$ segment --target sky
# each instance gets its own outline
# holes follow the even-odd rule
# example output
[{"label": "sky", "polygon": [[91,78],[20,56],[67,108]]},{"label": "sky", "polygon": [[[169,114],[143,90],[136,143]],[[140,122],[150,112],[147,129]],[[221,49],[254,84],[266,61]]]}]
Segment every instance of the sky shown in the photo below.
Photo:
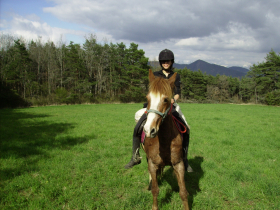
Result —
[{"label": "sky", "polygon": [[88,35],[95,34],[99,42],[125,43],[128,48],[131,42],[138,44],[138,48],[145,50],[145,56],[152,60],[157,60],[160,51],[167,48],[173,51],[175,55],[175,63],[189,64],[199,59],[211,63],[229,67],[236,66],[248,68],[253,65],[264,61],[266,56],[272,49],[276,52],[280,53],[280,0],[274,0],[159,0],[29,0],[0,0],[0,33],[20,36],[27,40],[37,40],[39,36],[45,42],[50,40],[56,43],[62,41],[67,44],[71,41],[82,45]]}]

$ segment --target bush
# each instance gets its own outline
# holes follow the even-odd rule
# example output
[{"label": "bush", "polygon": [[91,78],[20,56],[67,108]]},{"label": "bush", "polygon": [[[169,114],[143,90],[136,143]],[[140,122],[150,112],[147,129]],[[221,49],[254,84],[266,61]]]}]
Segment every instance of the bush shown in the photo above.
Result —
[{"label": "bush", "polygon": [[120,101],[124,103],[126,103],[132,101],[131,96],[132,92],[131,94],[131,91],[127,91],[129,90],[125,91],[125,93],[124,94],[120,94],[119,98],[120,96]]},{"label": "bush", "polygon": [[70,94],[70,96],[68,96],[65,100],[65,101],[67,105],[70,104],[79,104],[80,102],[79,98],[77,94]]},{"label": "bush", "polygon": [[266,104],[271,105],[280,105],[280,90],[274,90],[276,91],[272,91],[266,94],[265,99]]},{"label": "bush", "polygon": [[16,91],[10,89],[5,83],[1,82],[0,83],[0,108],[12,108],[23,107],[27,107],[31,106],[31,103],[28,102],[21,97],[20,97]]},{"label": "bush", "polygon": [[56,90],[56,101],[61,104],[62,103],[66,103],[67,101],[68,92],[67,91],[65,88],[60,88]]},{"label": "bush", "polygon": [[90,103],[88,102],[93,102],[94,101],[93,94],[91,93],[84,93],[83,95],[83,99],[84,101]]},{"label": "bush", "polygon": [[146,101],[145,96],[145,94],[144,94],[142,89],[137,87],[131,87],[131,90],[126,90],[125,93],[120,95],[120,101],[125,103],[130,102],[141,102]]}]

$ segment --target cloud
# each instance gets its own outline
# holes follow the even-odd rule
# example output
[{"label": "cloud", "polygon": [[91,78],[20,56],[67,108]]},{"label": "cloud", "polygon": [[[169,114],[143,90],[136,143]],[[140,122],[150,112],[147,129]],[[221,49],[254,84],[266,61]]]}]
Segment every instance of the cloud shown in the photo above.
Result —
[{"label": "cloud", "polygon": [[[130,42],[138,43],[140,49],[145,51],[150,60],[156,60],[160,51],[166,48],[171,49],[175,54],[177,63],[189,63],[201,58],[208,62],[228,66],[249,66],[254,63],[261,62],[267,53],[273,48],[276,52],[280,52],[280,44],[279,40],[280,34],[280,4],[278,0],[267,1],[263,0],[249,0],[245,1],[239,0],[232,1],[204,0],[195,1],[187,0],[156,0],[152,1],[148,0],[137,1],[133,0],[70,0],[51,0],[51,6],[43,8],[44,16],[50,16],[60,21],[60,25],[54,24],[47,19],[42,20],[38,16],[30,14],[26,16],[14,15],[12,20],[1,20],[2,31],[25,36],[29,39],[35,39],[39,36],[46,40],[50,39],[56,43],[60,39],[61,35],[75,42],[72,38],[79,37],[80,43],[84,43],[82,37],[90,33],[95,34],[100,42],[104,37],[110,42],[124,42],[128,47]],[[71,28],[71,24],[76,26]]]},{"label": "cloud", "polygon": [[95,33],[95,31],[90,28],[85,26],[81,28],[81,30],[68,29],[60,27],[53,27],[47,23],[42,21],[37,15],[33,14],[28,15],[24,16],[13,14],[11,20],[1,20],[1,25],[0,25],[2,33],[8,34],[12,35],[16,37],[21,37],[27,40],[27,41],[36,40],[40,37],[43,42],[52,41],[56,44],[61,41],[66,42],[73,41],[73,38],[82,42],[84,41],[84,37],[88,34],[93,33],[91,34],[96,34],[97,37],[106,38],[112,40],[111,36],[103,32],[99,32]]},{"label": "cloud", "polygon": [[35,15],[30,15],[32,16],[25,17],[18,15],[14,15],[11,21],[6,21],[4,25],[0,26],[5,29],[2,30],[3,33],[8,33],[19,37],[23,37],[28,40],[37,40],[40,36],[44,42],[45,41],[51,40],[55,42],[59,41],[62,35],[71,34],[77,35],[81,35],[83,33],[78,31],[65,29],[62,28],[52,27],[45,22],[41,22],[39,17]]},{"label": "cloud", "polygon": [[[242,34],[245,28],[254,32],[251,37],[246,36],[246,42],[251,39],[262,44],[261,34],[270,29],[272,24],[277,24],[275,26],[280,24],[279,18],[280,4],[275,1],[270,2],[262,0],[232,1],[201,0],[199,1],[184,0],[162,1],[157,0],[153,1],[147,0],[137,1],[121,0],[117,1],[113,0],[98,0],[94,1],[82,0],[69,2],[68,0],[55,0],[56,6],[44,8],[44,11],[52,14],[62,20],[79,24],[83,24],[103,31],[110,35],[117,40],[121,39],[134,41],[142,43],[154,42],[158,42],[171,39],[178,39],[201,38],[210,36],[214,37],[230,35],[235,35]],[[246,43],[238,43],[239,37],[238,35],[235,41],[231,39],[232,42],[226,44],[226,49],[236,45],[236,48],[243,47]],[[235,27],[236,33],[232,31],[234,24],[242,27]],[[280,35],[277,29],[274,33]],[[249,47],[255,44],[250,42]],[[254,46],[251,50],[255,50]]]},{"label": "cloud", "polygon": [[222,51],[226,50],[249,51],[257,51],[260,49],[260,45],[258,41],[254,37],[254,31],[250,28],[246,28],[246,26],[242,24],[230,22],[227,27],[227,31],[221,31],[210,35],[206,37],[193,37],[179,40],[175,45],[180,46],[185,46],[190,47],[195,50]]}]

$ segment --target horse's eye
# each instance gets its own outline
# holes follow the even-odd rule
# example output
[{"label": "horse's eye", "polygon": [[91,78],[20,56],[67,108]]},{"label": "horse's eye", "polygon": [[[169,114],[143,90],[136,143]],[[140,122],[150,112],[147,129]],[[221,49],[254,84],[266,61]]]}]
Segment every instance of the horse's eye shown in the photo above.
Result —
[{"label": "horse's eye", "polygon": [[164,102],[167,103],[168,101],[167,97],[166,99],[165,97]]}]

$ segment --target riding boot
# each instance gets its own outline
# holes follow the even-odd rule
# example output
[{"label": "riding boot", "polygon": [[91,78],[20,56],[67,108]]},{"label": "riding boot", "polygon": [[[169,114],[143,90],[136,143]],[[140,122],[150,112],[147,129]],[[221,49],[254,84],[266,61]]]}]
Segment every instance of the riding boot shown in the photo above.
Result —
[{"label": "riding boot", "polygon": [[141,159],[139,151],[140,147],[140,137],[138,136],[133,136],[133,146],[132,150],[133,152],[132,157],[129,163],[125,165],[125,169],[128,169],[133,167],[133,166],[141,163]]},{"label": "riding boot", "polygon": [[130,161],[126,166],[125,164],[125,169],[128,169],[133,167],[133,166],[141,163],[141,159],[139,151],[140,149],[141,133],[142,135],[143,128],[145,124],[147,116],[146,114],[143,114],[137,123],[134,129],[133,136],[133,140],[132,153],[133,151],[132,157]]},{"label": "riding boot", "polygon": [[189,172],[193,172],[193,170],[189,164],[188,163],[187,155],[188,155],[189,140],[189,136],[190,134],[186,132],[186,133],[183,134],[183,158],[185,169],[185,171]]}]

